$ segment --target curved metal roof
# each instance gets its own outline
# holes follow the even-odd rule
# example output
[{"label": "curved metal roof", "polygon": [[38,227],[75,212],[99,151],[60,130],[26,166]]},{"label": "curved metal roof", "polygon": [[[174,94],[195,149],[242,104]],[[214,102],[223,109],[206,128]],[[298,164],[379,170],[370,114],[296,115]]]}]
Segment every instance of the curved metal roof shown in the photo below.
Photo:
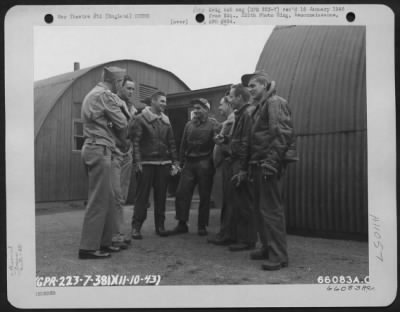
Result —
[{"label": "curved metal roof", "polygon": [[297,133],[306,135],[352,131],[362,131],[366,129],[366,90],[365,69],[365,26],[287,26],[283,27],[276,27],[267,41],[255,69],[265,69],[277,83],[277,93],[288,100],[293,112]]},{"label": "curved metal roof", "polygon": [[41,80],[34,82],[34,111],[35,121],[34,125],[35,129],[35,139],[47,116],[54,106],[57,101],[73,83],[77,79],[91,71],[114,63],[127,61],[136,63],[150,67],[157,70],[162,71],[170,75],[184,86],[185,88],[190,89],[181,79],[171,72],[155,66],[140,61],[126,59],[116,60],[92,66],[72,72],[62,74]]}]

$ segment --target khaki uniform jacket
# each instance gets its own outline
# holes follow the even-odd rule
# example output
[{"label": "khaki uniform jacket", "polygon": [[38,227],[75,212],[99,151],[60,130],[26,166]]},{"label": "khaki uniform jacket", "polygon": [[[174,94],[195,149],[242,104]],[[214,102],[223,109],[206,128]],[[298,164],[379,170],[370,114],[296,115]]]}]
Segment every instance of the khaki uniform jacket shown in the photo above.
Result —
[{"label": "khaki uniform jacket", "polygon": [[105,84],[99,83],[87,94],[83,101],[81,113],[81,118],[83,122],[83,132],[86,142],[88,141],[95,144],[107,146],[113,151],[115,151],[116,145],[115,135],[114,134],[113,129],[120,130],[126,128],[128,124],[127,119],[121,110],[123,103],[120,98],[109,90]]}]

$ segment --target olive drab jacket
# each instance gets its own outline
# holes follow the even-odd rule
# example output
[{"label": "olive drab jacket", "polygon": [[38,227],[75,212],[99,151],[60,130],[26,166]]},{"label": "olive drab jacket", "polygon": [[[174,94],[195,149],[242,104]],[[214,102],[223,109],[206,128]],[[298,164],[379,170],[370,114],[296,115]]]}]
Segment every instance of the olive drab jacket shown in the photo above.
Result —
[{"label": "olive drab jacket", "polygon": [[202,158],[210,156],[212,159],[212,155],[215,143],[214,142],[214,138],[219,132],[222,126],[214,119],[209,117],[203,122],[199,122],[195,120],[191,120],[185,125],[184,132],[182,138],[180,150],[180,161],[182,165],[186,159],[195,159]]},{"label": "olive drab jacket", "polygon": [[116,94],[112,93],[104,83],[100,82],[86,95],[83,101],[81,113],[81,118],[83,122],[83,133],[86,141],[95,144],[107,146],[114,151],[116,147],[115,130],[121,130],[127,127],[128,123],[127,119],[121,109],[123,102]]},{"label": "olive drab jacket", "polygon": [[286,100],[276,95],[275,84],[273,81],[270,88],[258,103],[254,103],[255,108],[252,114],[253,124],[251,132],[250,163],[260,163],[264,162],[275,169],[279,172],[287,163],[298,160],[296,149],[296,139],[294,131],[291,113],[290,109]]}]

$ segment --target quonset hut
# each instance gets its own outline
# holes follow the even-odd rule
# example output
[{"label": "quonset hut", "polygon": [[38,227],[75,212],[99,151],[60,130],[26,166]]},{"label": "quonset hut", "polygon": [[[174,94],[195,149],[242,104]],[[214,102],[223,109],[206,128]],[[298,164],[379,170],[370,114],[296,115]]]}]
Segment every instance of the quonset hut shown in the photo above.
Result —
[{"label": "quonset hut", "polygon": [[[290,165],[286,175],[285,192],[287,224],[288,232],[293,233],[333,237],[343,237],[359,239],[366,239],[368,234],[367,165],[366,83],[366,63],[365,26],[285,26],[275,28],[265,45],[255,69],[265,69],[277,83],[277,94],[287,99],[292,110],[297,139],[300,161]],[[189,102],[193,97],[201,96],[211,100],[212,114],[218,119],[217,106],[229,85],[170,95],[168,102],[171,115],[176,115],[174,119],[188,119]],[[184,122],[175,121],[178,133]],[[236,82],[240,81],[240,77],[236,77]]]},{"label": "quonset hut", "polygon": [[287,221],[287,229],[300,233],[344,234],[360,238],[368,238],[367,165],[366,68],[365,26],[293,26],[291,27],[276,27],[264,47],[256,67],[267,71],[276,82],[278,94],[287,99],[291,107],[296,131],[300,162],[290,166],[286,177]]},{"label": "quonset hut", "polygon": [[133,100],[135,104],[142,103],[146,98],[157,90],[161,90],[167,93],[174,93],[188,91],[188,86],[176,76],[170,72],[139,61],[129,60],[118,60],[83,69],[68,73],[35,82],[34,86],[35,148],[35,192],[36,202],[80,200],[87,198],[87,180],[82,163],[80,153],[83,142],[83,129],[80,114],[83,97],[100,81],[102,72],[104,66],[115,66],[126,68],[128,73],[136,83],[136,88]]}]

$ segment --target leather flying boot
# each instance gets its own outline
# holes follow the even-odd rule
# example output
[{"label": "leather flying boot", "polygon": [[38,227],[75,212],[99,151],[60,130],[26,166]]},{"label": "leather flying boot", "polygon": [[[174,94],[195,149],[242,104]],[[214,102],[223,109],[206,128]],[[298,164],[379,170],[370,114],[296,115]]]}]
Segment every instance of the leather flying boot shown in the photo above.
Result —
[{"label": "leather flying boot", "polygon": [[262,248],[258,250],[251,253],[250,254],[250,258],[253,260],[264,260],[268,259],[268,251],[266,249]]},{"label": "leather flying boot", "polygon": [[186,223],[187,222],[181,221],[180,220],[178,224],[175,228],[169,232],[169,235],[174,235],[187,233],[188,231],[188,227]]},{"label": "leather flying boot", "polygon": [[143,238],[140,232],[141,224],[138,223],[134,223],[133,228],[132,226],[131,237],[134,239],[138,240]]},{"label": "leather flying boot", "polygon": [[165,237],[169,235],[169,232],[166,230],[165,229],[164,224],[160,224],[156,229],[157,236],[158,235],[162,237]]}]

